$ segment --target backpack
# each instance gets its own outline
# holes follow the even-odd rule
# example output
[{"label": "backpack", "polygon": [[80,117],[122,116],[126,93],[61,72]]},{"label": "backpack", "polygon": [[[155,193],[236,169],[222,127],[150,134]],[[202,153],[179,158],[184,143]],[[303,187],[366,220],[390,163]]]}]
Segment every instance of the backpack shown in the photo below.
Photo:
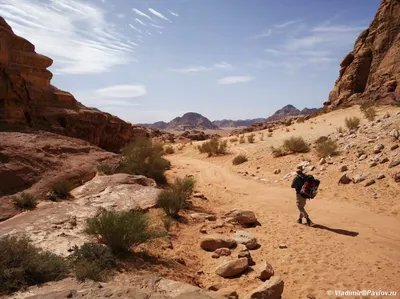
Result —
[{"label": "backpack", "polygon": [[302,197],[311,199],[314,198],[317,194],[318,189],[320,182],[317,178],[316,180],[312,175],[306,175],[304,178],[304,182],[302,187],[300,193]]}]

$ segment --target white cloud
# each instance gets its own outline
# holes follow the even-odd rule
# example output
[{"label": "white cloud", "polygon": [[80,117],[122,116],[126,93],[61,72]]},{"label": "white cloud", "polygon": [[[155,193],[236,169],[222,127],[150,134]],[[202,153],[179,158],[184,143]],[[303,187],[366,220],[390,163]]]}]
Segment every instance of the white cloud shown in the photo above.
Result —
[{"label": "white cloud", "polygon": [[150,26],[160,29],[163,29],[165,27],[161,26],[154,24],[150,23]]},{"label": "white cloud", "polygon": [[298,20],[290,20],[292,21],[288,21],[280,24],[275,24],[274,27],[279,29],[283,29],[290,26],[295,24],[299,22]]},{"label": "white cloud", "polygon": [[117,16],[116,14],[117,18],[121,19],[125,17],[125,14],[117,14]]},{"label": "white cloud", "polygon": [[199,72],[210,71],[216,69],[225,69],[232,68],[232,65],[228,63],[224,62],[220,62],[208,67],[204,66],[190,66],[185,68],[179,69],[170,69],[170,71],[172,71],[186,74],[189,73],[194,73]]},{"label": "white cloud", "polygon": [[141,33],[142,33],[142,31],[131,24],[129,24],[129,27],[136,31],[136,32]]},{"label": "white cloud", "polygon": [[153,9],[154,8],[149,8],[148,10],[154,15],[158,17],[167,21],[172,22],[169,19],[159,12]]},{"label": "white cloud", "polygon": [[132,11],[133,11],[138,15],[146,18],[150,20],[152,20],[152,18],[148,15],[139,10],[135,8],[133,8]]},{"label": "white cloud", "polygon": [[134,59],[132,45],[127,43],[127,37],[117,31],[110,20],[106,20],[104,11],[92,4],[76,0],[63,1],[47,0],[0,0],[0,13],[12,27],[15,33],[28,39],[36,46],[36,51],[54,59],[53,72],[59,74],[75,74],[100,73],[108,71],[114,66],[126,64]]},{"label": "white cloud", "polygon": [[278,55],[282,54],[282,51],[274,49],[269,48],[269,49],[264,50],[266,51],[266,52],[271,54]]},{"label": "white cloud", "polygon": [[336,33],[355,32],[360,32],[364,30],[366,28],[364,27],[357,27],[338,25],[340,26],[318,26],[311,29],[312,32],[331,33]]},{"label": "white cloud", "polygon": [[140,24],[147,27],[147,23],[146,25],[144,22],[137,18],[135,18],[135,21]]},{"label": "white cloud", "polygon": [[115,86],[111,86],[104,88],[95,90],[97,94],[103,97],[118,98],[133,98],[142,96],[147,94],[147,91],[144,85],[116,85]]},{"label": "white cloud", "polygon": [[168,10],[170,14],[174,16],[179,17],[179,14],[176,13],[170,10]]},{"label": "white cloud", "polygon": [[152,36],[152,33],[147,30],[148,31],[146,31],[148,35]]},{"label": "white cloud", "polygon": [[255,78],[251,76],[228,76],[230,77],[225,77],[218,80],[217,83],[221,85],[235,84],[239,83],[243,83],[251,81],[253,81]]},{"label": "white cloud", "polygon": [[253,39],[258,39],[270,36],[272,33],[272,29],[268,29],[268,30],[260,34],[252,36]]}]

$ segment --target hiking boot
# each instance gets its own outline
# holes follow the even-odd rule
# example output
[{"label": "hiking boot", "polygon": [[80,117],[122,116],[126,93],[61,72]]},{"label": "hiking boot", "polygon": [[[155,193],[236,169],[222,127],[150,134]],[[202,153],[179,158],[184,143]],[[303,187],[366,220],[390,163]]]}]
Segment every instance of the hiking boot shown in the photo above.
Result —
[{"label": "hiking boot", "polygon": [[308,218],[305,220],[307,221],[307,225],[310,226],[314,225],[314,223]]},{"label": "hiking boot", "polygon": [[302,224],[302,218],[299,218],[297,221],[297,223]]}]

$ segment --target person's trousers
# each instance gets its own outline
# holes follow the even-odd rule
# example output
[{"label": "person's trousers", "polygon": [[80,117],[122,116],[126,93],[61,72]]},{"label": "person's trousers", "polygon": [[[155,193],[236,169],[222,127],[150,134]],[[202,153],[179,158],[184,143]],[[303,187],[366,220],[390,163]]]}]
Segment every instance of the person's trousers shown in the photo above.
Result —
[{"label": "person's trousers", "polygon": [[307,219],[309,218],[308,214],[305,209],[306,202],[306,198],[304,198],[299,194],[297,192],[296,197],[296,204],[300,213],[299,219],[300,217],[300,219],[304,217]]}]

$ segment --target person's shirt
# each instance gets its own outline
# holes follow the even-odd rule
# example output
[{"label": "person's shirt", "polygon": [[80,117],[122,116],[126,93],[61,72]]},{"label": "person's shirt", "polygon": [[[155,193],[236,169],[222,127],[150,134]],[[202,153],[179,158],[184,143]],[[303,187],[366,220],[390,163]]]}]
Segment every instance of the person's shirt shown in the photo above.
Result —
[{"label": "person's shirt", "polygon": [[304,183],[304,175],[297,174],[293,180],[292,183],[291,188],[294,188],[296,191],[296,193],[300,193],[302,187]]}]

